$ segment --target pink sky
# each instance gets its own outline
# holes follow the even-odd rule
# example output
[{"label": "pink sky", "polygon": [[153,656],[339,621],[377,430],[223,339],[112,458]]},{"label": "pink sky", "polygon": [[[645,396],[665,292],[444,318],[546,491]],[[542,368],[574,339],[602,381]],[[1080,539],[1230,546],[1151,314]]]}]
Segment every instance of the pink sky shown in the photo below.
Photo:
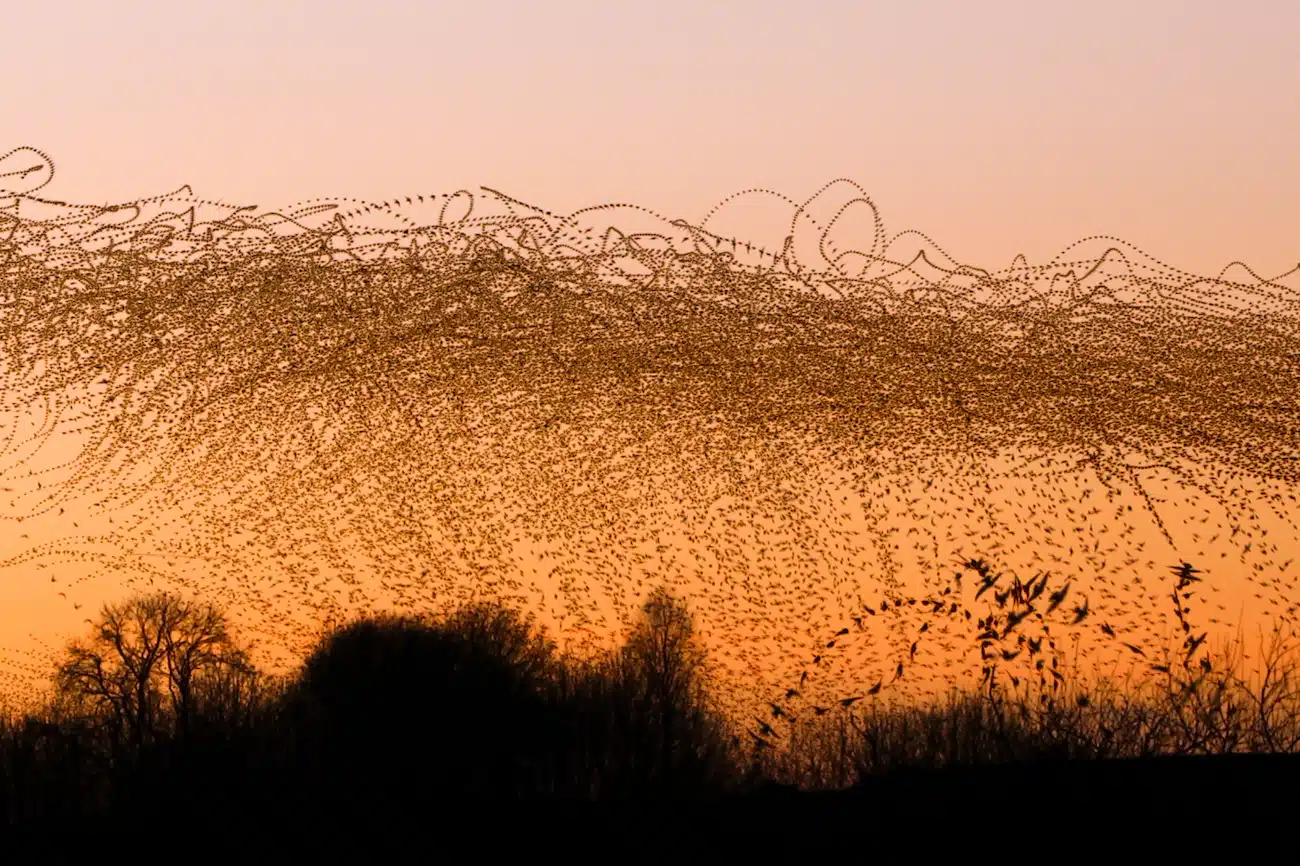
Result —
[{"label": "pink sky", "polygon": [[[765,187],[800,202],[837,177],[859,182],[879,209],[889,235],[916,228],[959,261],[998,271],[1022,252],[1037,266],[1087,235],[1117,236],[1167,264],[1208,277],[1241,260],[1265,278],[1280,275],[1300,263],[1300,98],[1294,36],[1300,29],[1300,3],[1185,0],[1054,2],[987,0],[980,2],[657,2],[337,2],[60,2],[49,0],[5,8],[0,155],[21,146],[37,147],[55,160],[56,176],[38,195],[74,203],[125,202],[191,185],[196,196],[273,211],[313,198],[387,199],[486,186],[559,214],[602,203],[628,202],[695,223],[732,192]],[[735,201],[709,222],[711,230],[779,247],[794,209],[777,200],[754,197]],[[0,623],[0,645],[37,624],[74,628],[87,611],[72,615],[49,599],[48,585],[0,579],[0,596],[22,619]],[[0,527],[0,554],[27,548],[9,528]]]},{"label": "pink sky", "polygon": [[[132,1],[20,3],[4,12],[6,95],[0,106],[1,151],[30,144],[54,158],[58,174],[42,195],[82,203],[131,200],[191,184],[197,196],[271,209],[326,195],[379,199],[486,185],[558,213],[607,202],[630,202],[695,222],[726,195],[758,186],[802,201],[835,177],[853,178],[874,198],[889,231],[922,230],[958,260],[997,270],[1022,251],[1037,265],[1085,235],[1114,235],[1177,267],[1210,275],[1237,259],[1272,277],[1300,262],[1295,227],[1299,225],[1300,64],[1294,62],[1300,5],[1275,2],[924,2],[659,2],[654,4],[555,2],[227,2],[204,4]],[[729,205],[717,227],[780,243],[792,212],[783,203],[754,198]]]}]

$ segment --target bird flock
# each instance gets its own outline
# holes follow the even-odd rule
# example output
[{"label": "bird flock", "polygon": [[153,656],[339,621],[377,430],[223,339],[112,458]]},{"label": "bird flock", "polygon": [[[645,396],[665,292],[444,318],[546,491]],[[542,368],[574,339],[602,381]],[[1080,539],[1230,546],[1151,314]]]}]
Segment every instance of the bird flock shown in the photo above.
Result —
[{"label": "bird flock", "polygon": [[[227,606],[268,655],[288,665],[328,626],[362,610],[444,608],[492,597],[533,610],[568,641],[598,643],[628,625],[649,588],[663,583],[688,599],[732,711],[767,743],[779,723],[887,698],[915,700],[928,685],[1001,670],[1016,678],[1059,679],[1058,651],[1109,642],[1137,659],[1155,650],[1167,617],[1171,561],[1201,562],[1215,540],[1241,547],[1240,564],[1208,563],[1203,595],[1251,581],[1271,616],[1292,616],[1300,441],[1296,274],[1205,278],[1159,263],[1117,238],[1087,237],[1040,267],[1020,257],[1000,272],[957,263],[918,231],[888,238],[876,207],[854,182],[838,179],[801,204],[762,189],[796,208],[783,246],[772,250],[709,230],[717,206],[698,226],[623,203],[556,215],[486,187],[375,202],[317,198],[273,211],[197,198],[189,187],[122,205],[71,205],[39,194],[55,175],[52,159],[30,147],[0,157],[0,399],[0,524],[0,568],[43,567],[70,608],[88,581],[191,591]],[[658,233],[583,225],[617,211],[660,221]],[[66,435],[77,445],[58,466],[35,470],[35,455]],[[818,198],[851,189],[851,200],[818,217]],[[895,254],[906,234],[926,240],[912,256]],[[50,541],[27,537],[39,520],[58,527]],[[4,681],[9,690],[42,667],[33,663]],[[1262,510],[1286,525],[1269,536]]]}]

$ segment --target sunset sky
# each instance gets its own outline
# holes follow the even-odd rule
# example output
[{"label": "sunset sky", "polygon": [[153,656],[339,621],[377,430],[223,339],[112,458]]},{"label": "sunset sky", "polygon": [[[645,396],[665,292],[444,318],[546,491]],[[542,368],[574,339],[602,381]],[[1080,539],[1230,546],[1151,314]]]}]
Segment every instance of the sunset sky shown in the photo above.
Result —
[{"label": "sunset sky", "polygon": [[[4,12],[6,92],[0,111],[8,147],[36,146],[57,161],[57,177],[41,193],[70,202],[128,201],[190,184],[197,195],[269,209],[327,195],[377,199],[486,185],[558,213],[607,202],[633,202],[672,217],[698,221],[722,198],[745,189],[768,188],[801,202],[835,177],[853,178],[874,198],[891,233],[918,228],[958,259],[992,269],[1004,268],[1019,251],[1040,264],[1085,235],[1114,235],[1177,267],[1209,274],[1238,259],[1270,277],[1298,264],[1300,164],[1292,155],[1300,129],[1300,67],[1293,61],[1300,6],[1268,0],[1230,4],[1205,0],[1050,2],[657,2],[336,2],[54,2],[16,4]],[[791,214],[782,202],[757,199],[730,204],[726,225],[739,233],[783,237]]]},{"label": "sunset sky", "polygon": [[[836,177],[856,180],[879,209],[889,235],[919,229],[956,260],[992,270],[1006,269],[1020,252],[1038,266],[1087,235],[1113,236],[1178,269],[1211,277],[1236,260],[1269,279],[1300,263],[1300,106],[1295,34],[1300,32],[1300,4],[1265,0],[1231,3],[1191,0],[785,2],[619,2],[240,0],[213,3],[48,1],[13,4],[0,14],[5,39],[0,154],[28,145],[52,157],[56,174],[36,195],[80,205],[125,202],[190,185],[197,197],[272,210],[315,198],[387,199],[487,186],[556,213],[623,201],[696,224],[724,197],[752,188],[770,189],[800,203]],[[0,580],[0,645],[75,629],[89,609],[72,614],[39,572]],[[712,231],[779,248],[794,209],[773,197],[736,198],[708,222]],[[0,556],[27,548],[13,523],[0,524]]]}]

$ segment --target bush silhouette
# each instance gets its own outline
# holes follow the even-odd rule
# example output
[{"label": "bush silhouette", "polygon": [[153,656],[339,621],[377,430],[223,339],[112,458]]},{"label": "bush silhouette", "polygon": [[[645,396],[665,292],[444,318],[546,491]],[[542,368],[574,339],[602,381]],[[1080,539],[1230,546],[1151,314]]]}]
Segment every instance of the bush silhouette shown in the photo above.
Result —
[{"label": "bush silhouette", "polygon": [[528,624],[503,608],[477,608],[439,625],[423,618],[384,616],[356,622],[329,636],[307,660],[286,701],[286,717],[295,735],[299,767],[309,791],[333,801],[397,807],[434,795],[492,796],[526,793],[537,786],[536,771],[543,747],[543,701],[538,687],[547,648],[530,638]]}]

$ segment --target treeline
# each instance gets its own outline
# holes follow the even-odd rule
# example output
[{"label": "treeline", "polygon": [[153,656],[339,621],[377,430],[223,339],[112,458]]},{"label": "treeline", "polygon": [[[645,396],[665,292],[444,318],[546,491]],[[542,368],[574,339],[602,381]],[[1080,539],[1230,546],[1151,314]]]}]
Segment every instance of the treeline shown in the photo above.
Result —
[{"label": "treeline", "polygon": [[793,790],[852,789],[883,827],[898,808],[962,812],[977,800],[1048,789],[1084,810],[1106,804],[1117,786],[1174,805],[1193,792],[1237,810],[1287,802],[1300,809],[1300,692],[1294,672],[1298,650],[1280,630],[1262,653],[1263,674],[1253,682],[1239,674],[1233,657],[1193,660],[1204,642],[1184,616],[1185,574],[1172,598],[1188,652],[1146,684],[1077,683],[1043,677],[1044,686],[990,674],[981,690],[926,707],[888,707],[865,701],[795,721],[774,702],[772,719],[736,729],[720,707],[687,605],[661,588],[650,595],[622,646],[591,656],[564,655],[530,617],[500,605],[480,602],[443,616],[380,616],[358,620],[327,633],[294,674],[276,678],[260,672],[234,638],[225,613],[208,604],[159,593],[104,607],[88,635],[68,645],[53,675],[53,700],[40,712],[0,718],[0,822],[9,827],[121,827],[162,820],[187,828],[245,828],[283,822],[314,826],[379,819],[427,828],[453,804],[548,804],[655,803],[744,804],[746,826],[763,826],[754,804],[777,803],[829,821],[826,801]]},{"label": "treeline", "polygon": [[703,661],[685,604],[659,590],[643,606],[640,621],[622,647],[593,658],[564,657],[532,620],[509,608],[483,602],[442,617],[385,615],[356,621],[327,635],[293,677],[273,678],[258,671],[232,638],[226,616],[211,606],[160,593],[105,607],[90,636],[70,644],[55,674],[55,699],[43,713],[6,718],[0,738],[0,815],[7,824],[111,822],[148,815],[244,817],[399,814],[452,798],[600,800],[706,797],[737,790],[745,784],[740,746],[709,697]]}]

